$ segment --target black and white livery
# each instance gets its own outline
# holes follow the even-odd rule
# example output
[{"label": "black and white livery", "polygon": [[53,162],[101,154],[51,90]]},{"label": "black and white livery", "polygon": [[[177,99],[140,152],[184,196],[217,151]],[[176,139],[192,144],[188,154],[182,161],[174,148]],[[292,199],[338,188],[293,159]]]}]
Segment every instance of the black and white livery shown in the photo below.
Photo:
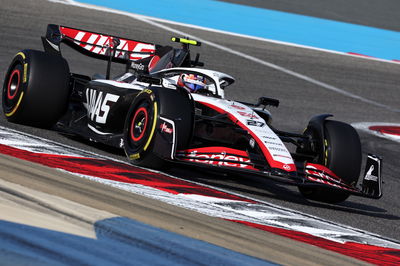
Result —
[{"label": "black and white livery", "polygon": [[[253,175],[298,186],[301,193],[308,199],[332,203],[342,202],[352,195],[374,198],[382,197],[381,159],[374,155],[368,155],[364,177],[359,183],[362,160],[360,139],[354,128],[345,123],[329,119],[331,115],[325,114],[313,117],[302,134],[279,131],[271,125],[271,115],[266,106],[279,106],[278,100],[261,96],[256,104],[252,104],[225,99],[224,90],[234,82],[234,78],[221,72],[199,68],[204,65],[199,60],[199,53],[193,61],[190,54],[189,45],[200,45],[198,41],[176,38],[171,40],[181,43],[182,47],[176,48],[55,25],[48,25],[46,37],[42,37],[44,51],[26,50],[18,52],[12,61],[6,75],[3,87],[3,111],[8,120],[12,122],[55,129],[65,133],[78,135],[93,141],[124,149],[130,163],[140,166],[160,169],[170,162]],[[108,61],[107,74],[90,77],[70,72],[67,61],[61,55],[60,46],[62,42],[89,56]],[[110,79],[111,62],[126,64],[126,72]],[[293,145],[290,152],[287,145]]]}]

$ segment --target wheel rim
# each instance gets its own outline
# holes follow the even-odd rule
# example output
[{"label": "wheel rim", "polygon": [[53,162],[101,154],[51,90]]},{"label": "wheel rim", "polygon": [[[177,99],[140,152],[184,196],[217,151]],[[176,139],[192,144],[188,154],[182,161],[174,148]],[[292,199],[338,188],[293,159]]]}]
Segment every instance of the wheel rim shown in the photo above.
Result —
[{"label": "wheel rim", "polygon": [[20,71],[19,69],[15,69],[11,74],[9,80],[7,90],[7,97],[9,100],[13,100],[17,94],[20,86]]},{"label": "wheel rim", "polygon": [[142,140],[145,134],[148,122],[148,113],[146,107],[142,107],[137,110],[136,111],[131,123],[130,132],[131,139],[135,142]]}]

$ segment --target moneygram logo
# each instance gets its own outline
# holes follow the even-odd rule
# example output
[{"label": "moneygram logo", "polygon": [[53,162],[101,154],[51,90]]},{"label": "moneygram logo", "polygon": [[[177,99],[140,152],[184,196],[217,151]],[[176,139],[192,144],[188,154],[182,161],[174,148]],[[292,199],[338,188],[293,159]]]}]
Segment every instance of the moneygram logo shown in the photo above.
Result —
[{"label": "moneygram logo", "polygon": [[141,63],[138,64],[133,62],[131,64],[131,68],[139,71],[143,71],[145,68],[145,66]]}]

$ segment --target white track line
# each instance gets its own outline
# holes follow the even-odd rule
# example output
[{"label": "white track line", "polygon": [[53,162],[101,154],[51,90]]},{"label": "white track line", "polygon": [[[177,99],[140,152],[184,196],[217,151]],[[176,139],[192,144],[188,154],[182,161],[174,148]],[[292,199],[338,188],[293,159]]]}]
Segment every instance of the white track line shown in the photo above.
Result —
[{"label": "white track line", "polygon": [[400,112],[400,110],[368,99],[363,97],[344,90],[323,82],[317,80],[310,77],[266,61],[260,59],[252,56],[232,49],[186,33],[169,27],[151,20],[149,20],[139,16],[140,17],[135,17],[136,19],[171,32],[184,36],[188,36],[208,45],[213,47],[235,55],[265,66],[284,73],[302,80],[324,88],[326,89],[363,102],[395,112]]},{"label": "white track line", "polygon": [[400,109],[395,108],[363,97],[347,91],[326,83],[283,67],[260,59],[250,55],[232,49],[206,40],[179,30],[174,29],[168,26],[156,22],[157,19],[127,12],[102,7],[79,3],[72,0],[49,0],[47,1],[76,6],[84,8],[127,16],[132,18],[154,26],[158,28],[184,36],[196,39],[210,46],[224,51],[249,60],[262,65],[284,73],[323,88],[327,90],[332,91],[350,98],[352,98],[368,104],[394,112],[400,113]]},{"label": "white track line", "polygon": [[321,48],[310,46],[293,43],[281,41],[265,38],[242,34],[227,31],[219,30],[211,28],[199,26],[191,24],[177,22],[158,18],[147,16],[137,14],[146,19],[162,23],[180,26],[216,33],[227,35],[259,41],[276,44],[292,47],[301,48],[323,52],[340,55],[369,60],[387,63],[396,64],[400,64],[400,62],[398,61],[384,59],[368,56],[354,54]]},{"label": "white track line", "polygon": [[[65,170],[58,169],[58,170],[136,194],[155,199],[177,206],[188,209],[211,216],[226,219],[246,221],[254,223],[303,232],[337,242],[344,243],[348,241],[391,248],[399,249],[400,243],[396,240],[349,226],[333,222],[308,214],[276,205],[268,202],[208,185],[180,178],[167,174],[149,169],[145,169],[146,171],[157,172],[169,177],[227,193],[254,201],[252,204],[244,201],[224,199],[194,194],[177,194],[177,195],[144,185],[120,182],[72,172]],[[90,157],[107,159],[111,161],[120,162],[129,165],[127,162],[85,151],[81,149],[66,145],[50,140],[19,131],[0,126],[0,144],[36,153],[84,157],[90,155]],[[43,144],[39,146],[36,144]]]},{"label": "white track line", "polygon": [[334,86],[317,80],[310,77],[288,69],[283,67],[260,59],[252,56],[212,42],[203,39],[195,36],[159,23],[147,17],[140,15],[108,8],[84,4],[71,0],[49,0],[47,1],[71,5],[94,10],[117,14],[127,16],[173,33],[193,38],[210,46],[224,51],[246,59],[284,73],[310,83],[321,87],[327,90],[332,91],[350,98],[352,98],[368,104],[388,110],[393,112],[400,113],[400,109],[395,108],[360,96]]},{"label": "white track line", "polygon": [[[104,159],[130,165],[127,161],[122,160],[88,151],[51,140],[40,137],[24,132],[0,126],[0,144],[6,145],[20,149],[38,153],[48,153],[62,155]],[[353,231],[355,235],[367,235],[373,238],[378,238],[385,242],[387,241],[393,243],[385,246],[399,249],[400,241],[386,237],[370,232],[347,225],[327,220],[320,217],[296,210],[280,206],[267,201],[244,195],[228,190],[199,182],[178,177],[160,171],[134,166],[150,172],[158,173],[169,177],[212,189],[253,201],[258,207],[261,203],[264,214],[266,215],[266,208],[273,212],[284,213],[290,213],[286,216],[299,216],[306,220],[314,221],[318,224],[324,224],[328,227],[339,227],[346,231]],[[169,193],[141,185],[137,185],[93,177],[81,174],[72,173],[75,175],[111,186],[120,189],[163,201],[176,206],[178,202],[171,198]],[[183,196],[185,199],[179,206],[194,210],[195,205],[192,200],[189,202],[190,198]],[[33,147],[32,143],[41,143],[42,151],[39,151]],[[196,211],[203,213],[200,206],[197,205]],[[57,169],[61,171],[71,173],[65,170]],[[161,197],[154,197],[157,195],[165,195]],[[257,223],[264,224],[263,222],[252,221]],[[202,206],[207,209],[208,204]],[[375,243],[371,243],[367,241],[370,244],[382,245]]]},{"label": "white track line", "polygon": [[[227,35],[254,40],[270,43],[293,47],[301,48],[323,52],[352,57],[362,59],[394,64],[400,64],[400,62],[395,60],[391,60],[374,57],[354,54],[321,48],[305,45],[276,40],[260,37],[243,34],[210,28],[196,25],[168,20],[155,17],[148,16],[132,13],[128,13],[130,14],[150,20],[162,23],[185,27],[222,34]],[[80,4],[73,0],[47,0],[51,2],[74,5],[78,6],[82,4]],[[111,10],[111,12],[118,10]],[[108,10],[101,10],[104,11]]]},{"label": "white track line", "polygon": [[352,123],[352,126],[360,130],[376,136],[394,141],[400,143],[400,136],[387,134],[379,132],[379,131],[369,129],[369,127],[374,126],[393,126],[400,127],[400,124],[393,123],[373,122],[360,122],[358,123]]}]

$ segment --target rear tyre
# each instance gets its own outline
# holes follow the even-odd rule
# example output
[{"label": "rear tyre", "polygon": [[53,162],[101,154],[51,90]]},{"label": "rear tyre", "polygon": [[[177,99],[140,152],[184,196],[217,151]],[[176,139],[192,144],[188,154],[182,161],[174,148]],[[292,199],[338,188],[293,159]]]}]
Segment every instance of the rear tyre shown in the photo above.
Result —
[{"label": "rear tyre", "polygon": [[125,151],[131,163],[136,165],[158,169],[162,168],[164,165],[164,161],[155,155],[152,149],[153,149],[156,127],[158,120],[158,115],[159,109],[156,102],[151,99],[149,94],[145,93],[142,93],[137,96],[132,104],[128,115],[128,119],[125,125],[124,144]]},{"label": "rear tyre", "polygon": [[8,121],[28,125],[43,127],[51,127],[62,115],[65,112],[69,95],[69,68],[67,62],[60,56],[34,50],[25,50],[18,53],[12,61],[5,77],[2,93],[2,103],[3,111]]},{"label": "rear tyre", "polygon": [[[322,164],[328,168],[350,185],[355,185],[357,182],[360,174],[362,157],[360,140],[358,134],[354,128],[348,124],[342,122],[330,120],[326,120],[324,126],[324,136],[320,145],[316,145],[317,156],[314,163]],[[308,199],[330,203],[339,203],[346,200],[351,195],[349,193],[330,188],[320,188],[298,187],[301,194]],[[321,135],[316,128],[309,128],[306,129],[305,135],[306,134],[312,135],[313,138],[320,138]]]}]

